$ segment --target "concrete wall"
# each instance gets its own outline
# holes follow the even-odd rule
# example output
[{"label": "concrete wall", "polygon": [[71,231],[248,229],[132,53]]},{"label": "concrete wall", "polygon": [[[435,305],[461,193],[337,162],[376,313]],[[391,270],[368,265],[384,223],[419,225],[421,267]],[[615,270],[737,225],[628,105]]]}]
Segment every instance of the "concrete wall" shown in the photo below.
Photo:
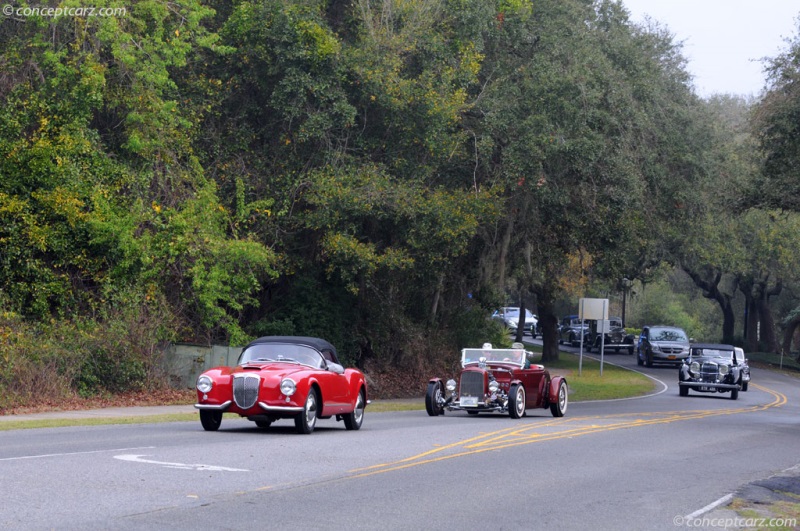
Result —
[{"label": "concrete wall", "polygon": [[187,344],[172,344],[166,349],[164,361],[166,370],[169,375],[172,386],[176,388],[194,388],[197,377],[204,371],[217,366],[234,366],[243,347],[213,346],[206,346]]}]

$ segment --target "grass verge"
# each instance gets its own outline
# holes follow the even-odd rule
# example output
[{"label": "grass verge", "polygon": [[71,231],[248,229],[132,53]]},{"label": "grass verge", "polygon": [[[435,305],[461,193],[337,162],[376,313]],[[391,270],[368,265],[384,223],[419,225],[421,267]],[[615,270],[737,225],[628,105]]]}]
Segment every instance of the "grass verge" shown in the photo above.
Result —
[{"label": "grass verge", "polygon": [[645,395],[655,391],[656,383],[642,374],[607,363],[603,363],[603,373],[600,375],[600,362],[584,356],[581,368],[579,356],[569,353],[561,352],[559,361],[545,364],[551,374],[565,377],[568,381],[571,402],[627,398]]}]

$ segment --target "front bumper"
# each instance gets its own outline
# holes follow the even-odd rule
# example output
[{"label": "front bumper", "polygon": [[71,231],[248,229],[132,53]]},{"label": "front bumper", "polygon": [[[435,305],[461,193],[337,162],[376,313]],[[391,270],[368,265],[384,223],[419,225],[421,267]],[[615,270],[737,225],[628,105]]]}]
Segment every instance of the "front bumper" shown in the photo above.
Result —
[{"label": "front bumper", "polygon": [[701,391],[707,390],[716,391],[720,391],[741,390],[741,386],[738,384],[732,384],[709,382],[682,381],[678,383],[680,387],[686,387]]}]

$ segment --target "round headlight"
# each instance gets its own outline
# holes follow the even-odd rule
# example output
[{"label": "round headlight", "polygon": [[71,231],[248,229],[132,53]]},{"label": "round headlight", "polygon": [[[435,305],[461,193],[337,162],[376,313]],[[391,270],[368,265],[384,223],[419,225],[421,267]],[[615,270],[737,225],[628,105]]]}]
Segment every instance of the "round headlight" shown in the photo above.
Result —
[{"label": "round headlight", "polygon": [[719,374],[724,376],[725,375],[729,372],[729,367],[726,365],[720,365],[719,368]]},{"label": "round headlight", "polygon": [[488,385],[490,392],[495,393],[499,388],[499,383],[495,380],[491,380]]},{"label": "round headlight", "polygon": [[202,375],[198,378],[196,386],[197,390],[203,393],[208,393],[212,389],[213,385],[213,381],[210,377],[205,375]]},{"label": "round headlight", "polygon": [[456,381],[453,379],[451,379],[446,382],[446,390],[450,392],[454,392],[456,388]]},{"label": "round headlight", "polygon": [[694,373],[695,373],[699,372],[700,368],[700,366],[698,362],[692,362],[690,366],[690,371]]},{"label": "round headlight", "polygon": [[296,385],[294,381],[290,378],[286,378],[281,381],[280,388],[281,392],[286,396],[292,396],[296,391]]}]

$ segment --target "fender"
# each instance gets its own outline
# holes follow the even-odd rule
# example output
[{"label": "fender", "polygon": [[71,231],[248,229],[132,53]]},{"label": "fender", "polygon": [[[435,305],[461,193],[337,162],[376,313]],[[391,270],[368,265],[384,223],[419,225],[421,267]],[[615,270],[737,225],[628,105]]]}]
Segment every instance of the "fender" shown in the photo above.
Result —
[{"label": "fender", "polygon": [[554,403],[558,401],[558,396],[559,388],[561,383],[568,384],[565,378],[561,376],[556,376],[551,379],[549,386],[548,393],[548,399],[549,403]]},{"label": "fender", "polygon": [[439,383],[441,382],[441,378],[437,377],[433,377],[435,378],[431,378],[428,383]]}]

